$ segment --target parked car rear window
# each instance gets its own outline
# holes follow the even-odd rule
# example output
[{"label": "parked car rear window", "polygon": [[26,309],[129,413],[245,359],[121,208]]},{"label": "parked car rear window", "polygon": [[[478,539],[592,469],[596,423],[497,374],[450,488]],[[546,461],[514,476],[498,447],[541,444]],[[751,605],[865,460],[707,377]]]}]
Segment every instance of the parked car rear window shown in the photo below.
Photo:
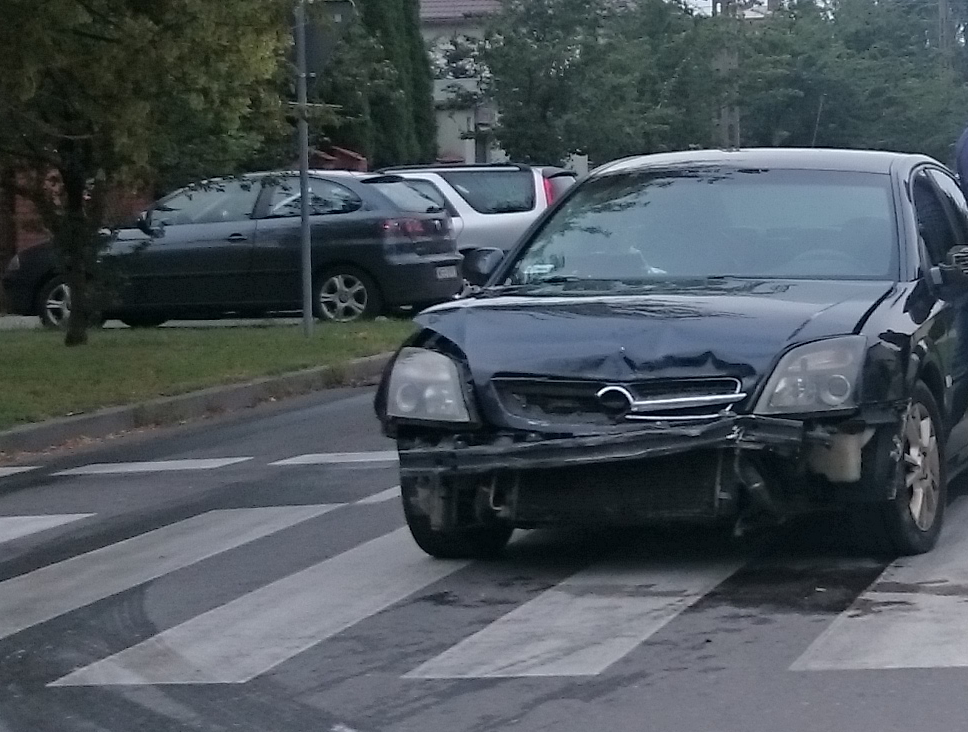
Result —
[{"label": "parked car rear window", "polygon": [[444,211],[444,206],[425,193],[410,185],[410,181],[399,180],[391,182],[373,182],[368,184],[388,198],[394,204],[403,211],[423,213],[430,213]]},{"label": "parked car rear window", "polygon": [[716,277],[872,279],[890,278],[897,268],[896,226],[889,176],[847,172],[783,170],[767,171],[720,170],[678,171],[640,171],[609,175],[587,181],[535,235],[514,269],[510,281],[523,285],[551,277],[629,281]]},{"label": "parked car rear window", "polygon": [[529,170],[491,170],[469,171],[444,171],[440,173],[441,177],[449,183],[473,209],[480,213],[487,214],[514,213],[534,210],[535,204],[535,195],[533,173]]},{"label": "parked car rear window", "polygon": [[407,184],[422,195],[434,201],[443,209],[448,211],[452,216],[457,214],[438,187],[429,181],[420,179],[411,179],[407,178]]}]

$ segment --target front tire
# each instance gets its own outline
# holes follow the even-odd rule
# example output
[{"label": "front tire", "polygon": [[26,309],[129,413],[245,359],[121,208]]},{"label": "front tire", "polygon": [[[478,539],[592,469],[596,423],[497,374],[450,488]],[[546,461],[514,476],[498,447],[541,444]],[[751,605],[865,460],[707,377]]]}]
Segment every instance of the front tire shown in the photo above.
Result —
[{"label": "front tire", "polygon": [[401,490],[404,512],[408,527],[417,545],[425,552],[431,556],[442,559],[489,559],[499,556],[509,541],[514,529],[512,525],[496,522],[490,525],[480,525],[444,530],[436,530],[431,527],[430,518],[417,507],[417,491],[414,481],[402,481]]},{"label": "front tire", "polygon": [[363,319],[370,319],[380,315],[383,306],[379,290],[371,277],[360,270],[349,266],[341,266],[324,271],[316,278],[313,303],[314,317],[325,322],[352,322]]},{"label": "front tire", "polygon": [[43,327],[52,330],[61,330],[65,328],[70,317],[71,303],[71,290],[64,277],[54,277],[42,286],[38,292],[35,304],[35,309]]},{"label": "front tire", "polygon": [[[947,478],[944,454],[944,435],[939,408],[933,394],[922,382],[917,382],[911,400],[902,420],[898,435],[901,447],[901,458],[892,469],[895,497],[889,500],[855,507],[854,528],[865,547],[879,553],[913,555],[926,553],[935,546],[943,524],[947,498]],[[894,461],[890,448],[882,447],[877,460]]]}]

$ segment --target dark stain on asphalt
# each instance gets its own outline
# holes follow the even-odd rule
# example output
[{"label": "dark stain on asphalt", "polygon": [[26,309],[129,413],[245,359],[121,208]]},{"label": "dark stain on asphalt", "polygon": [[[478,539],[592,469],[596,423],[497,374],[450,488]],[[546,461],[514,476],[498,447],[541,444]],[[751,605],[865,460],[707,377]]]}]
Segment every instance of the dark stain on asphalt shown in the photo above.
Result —
[{"label": "dark stain on asphalt", "polygon": [[766,624],[772,621],[761,613],[838,614],[850,607],[855,598],[874,582],[883,570],[887,563],[865,562],[845,566],[819,561],[803,567],[791,567],[778,563],[766,562],[749,566],[739,571],[698,603],[696,609],[715,607],[728,607],[748,610],[752,612],[731,616],[748,626],[751,622]]}]

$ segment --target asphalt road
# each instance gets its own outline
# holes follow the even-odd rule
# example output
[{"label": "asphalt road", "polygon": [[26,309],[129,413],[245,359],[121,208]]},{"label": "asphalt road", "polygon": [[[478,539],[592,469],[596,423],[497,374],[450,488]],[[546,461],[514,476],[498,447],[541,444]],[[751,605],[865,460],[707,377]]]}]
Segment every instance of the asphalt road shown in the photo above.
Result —
[{"label": "asphalt road", "polygon": [[371,392],[344,390],[177,429],[143,433],[79,451],[35,457],[28,464],[0,466],[0,729],[4,732],[159,732],[171,730],[469,732],[492,730],[587,732],[783,732],[964,730],[968,653],[968,502],[956,497],[941,546],[927,557],[896,562],[853,556],[839,547],[834,526],[812,523],[743,546],[704,532],[519,532],[502,561],[441,563],[421,555],[403,528],[391,445],[378,434],[370,408]]}]

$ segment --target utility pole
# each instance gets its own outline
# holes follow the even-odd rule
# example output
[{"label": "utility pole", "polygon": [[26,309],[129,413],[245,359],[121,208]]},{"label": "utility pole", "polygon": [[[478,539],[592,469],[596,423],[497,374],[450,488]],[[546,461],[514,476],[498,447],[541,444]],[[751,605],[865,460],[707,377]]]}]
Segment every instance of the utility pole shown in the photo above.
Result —
[{"label": "utility pole", "polygon": [[949,0],[938,0],[938,37],[939,49],[945,66],[950,68],[952,60],[952,53],[954,49],[954,38],[951,8]]},{"label": "utility pole", "polygon": [[306,0],[296,0],[295,15],[295,33],[297,80],[297,115],[300,181],[301,255],[302,295],[302,321],[304,336],[309,337],[313,334],[312,252],[311,248],[309,175],[308,106],[306,48]]},{"label": "utility pole", "polygon": [[736,0],[713,0],[712,15],[729,18],[733,26],[728,29],[728,40],[726,45],[716,56],[713,61],[713,70],[719,77],[727,80],[726,89],[722,103],[714,116],[714,146],[726,149],[734,149],[740,147],[740,115],[736,97],[738,93],[737,86],[737,77],[739,66],[739,56],[733,35],[736,31],[735,21],[738,17]]}]

